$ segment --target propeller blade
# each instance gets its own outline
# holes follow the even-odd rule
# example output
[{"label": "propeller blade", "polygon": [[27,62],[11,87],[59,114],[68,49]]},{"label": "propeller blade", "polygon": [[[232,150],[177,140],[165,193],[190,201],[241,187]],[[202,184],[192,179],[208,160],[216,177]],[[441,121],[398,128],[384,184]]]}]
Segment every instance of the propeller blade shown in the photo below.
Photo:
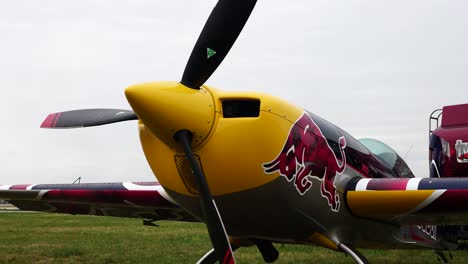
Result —
[{"label": "propeller blade", "polygon": [[232,249],[227,236],[221,217],[211,194],[204,175],[197,162],[194,157],[191,146],[192,133],[186,130],[182,130],[175,134],[175,139],[183,146],[185,154],[191,165],[195,178],[198,189],[202,212],[206,223],[212,244],[218,260],[222,264],[235,264],[235,262]]},{"label": "propeller blade", "polygon": [[83,109],[81,110],[77,110],[54,113],[48,115],[41,125],[41,128],[74,128],[96,126],[119,122],[131,120],[138,120],[137,116],[134,112],[130,110],[114,109]]},{"label": "propeller blade", "polygon": [[209,17],[196,43],[185,68],[181,83],[193,89],[199,89],[219,66],[229,51],[242,30],[252,11],[256,3],[256,0],[219,0]]}]

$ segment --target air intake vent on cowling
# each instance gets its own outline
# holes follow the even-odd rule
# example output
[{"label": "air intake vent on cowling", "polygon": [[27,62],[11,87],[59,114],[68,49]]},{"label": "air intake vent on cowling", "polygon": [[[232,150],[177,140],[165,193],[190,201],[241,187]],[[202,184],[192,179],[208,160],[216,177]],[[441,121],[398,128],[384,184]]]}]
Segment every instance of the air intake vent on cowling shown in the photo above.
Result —
[{"label": "air intake vent on cowling", "polygon": [[234,99],[230,100],[222,100],[223,114],[223,118],[232,118],[253,117],[258,117],[260,112],[260,100],[252,99]]},{"label": "air intake vent on cowling", "polygon": [[[195,195],[198,195],[198,191],[194,175],[189,161],[185,156],[181,155],[175,155],[174,158],[179,174],[183,181],[186,187],[189,192]],[[194,157],[201,169],[203,170],[201,164],[200,158],[199,156],[195,154]]]}]

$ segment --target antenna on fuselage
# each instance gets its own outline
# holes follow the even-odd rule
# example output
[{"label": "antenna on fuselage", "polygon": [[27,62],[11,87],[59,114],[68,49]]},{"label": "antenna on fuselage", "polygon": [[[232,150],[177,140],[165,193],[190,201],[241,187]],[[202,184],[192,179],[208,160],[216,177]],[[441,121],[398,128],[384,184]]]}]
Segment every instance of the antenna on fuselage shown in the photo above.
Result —
[{"label": "antenna on fuselage", "polygon": [[74,181],[73,181],[72,185],[73,184],[77,183],[80,184],[81,178],[81,176],[79,177]]},{"label": "antenna on fuselage", "polygon": [[413,145],[411,145],[406,153],[403,158],[404,161],[406,157],[410,151],[412,149]]}]

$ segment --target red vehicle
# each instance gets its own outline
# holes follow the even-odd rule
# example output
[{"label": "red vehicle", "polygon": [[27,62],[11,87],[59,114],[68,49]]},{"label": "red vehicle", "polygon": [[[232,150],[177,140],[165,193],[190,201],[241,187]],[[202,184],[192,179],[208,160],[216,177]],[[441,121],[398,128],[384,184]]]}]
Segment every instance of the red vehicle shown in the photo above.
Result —
[{"label": "red vehicle", "polygon": [[430,172],[430,177],[436,178],[449,177],[462,177],[467,175],[468,169],[468,104],[446,106],[433,112],[430,117],[430,144],[429,148]]}]

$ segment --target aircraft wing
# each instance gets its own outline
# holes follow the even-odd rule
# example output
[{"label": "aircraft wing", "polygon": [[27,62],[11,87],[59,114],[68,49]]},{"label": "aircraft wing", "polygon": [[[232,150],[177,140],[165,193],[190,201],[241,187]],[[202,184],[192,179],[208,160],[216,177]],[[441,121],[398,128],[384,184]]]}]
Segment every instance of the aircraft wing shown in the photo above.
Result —
[{"label": "aircraft wing", "polygon": [[348,183],[345,194],[346,203],[351,212],[356,216],[402,224],[415,224],[419,225],[428,224],[432,225],[441,224],[468,224],[468,178],[390,178],[374,178],[370,179],[353,179]]},{"label": "aircraft wing", "polygon": [[79,214],[124,217],[137,218],[143,218],[151,221],[158,220],[191,221],[190,222],[198,221],[175,203],[166,193],[162,187],[156,182],[117,182],[115,183],[93,183],[71,184],[47,184],[25,185],[0,185],[0,200],[5,200],[22,210],[29,211],[37,211],[57,213]]}]

